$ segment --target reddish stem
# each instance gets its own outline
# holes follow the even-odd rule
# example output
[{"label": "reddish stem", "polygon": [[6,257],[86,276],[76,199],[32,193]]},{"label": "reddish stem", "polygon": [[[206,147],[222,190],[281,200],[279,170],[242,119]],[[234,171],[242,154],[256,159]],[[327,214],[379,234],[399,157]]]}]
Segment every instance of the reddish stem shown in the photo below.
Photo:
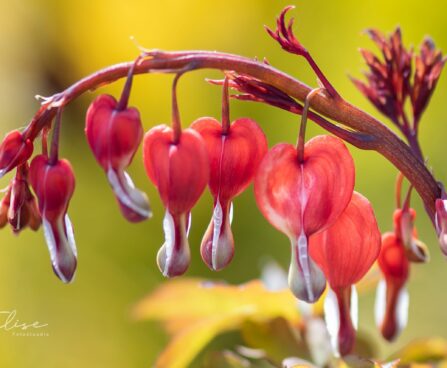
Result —
[{"label": "reddish stem", "polygon": [[[429,216],[434,222],[435,206],[435,200],[440,197],[440,189],[435,179],[420,158],[394,133],[390,129],[373,117],[342,99],[336,99],[320,94],[315,96],[312,106],[315,111],[328,118],[336,121],[361,133],[367,134],[375,138],[367,148],[376,150],[394,164],[398,170],[402,171],[418,192],[423,200]],[[266,64],[236,55],[213,52],[199,51],[169,52],[154,51],[135,67],[135,74],[140,74],[154,72],[177,72],[186,68],[191,70],[208,68],[222,70],[232,70],[240,74],[244,74],[260,80],[282,91],[297,100],[303,101],[312,89],[308,86],[286,74]],[[134,62],[128,62],[111,66],[96,72],[79,81],[61,93],[64,104],[68,104],[74,99],[86,92],[115,81],[126,76]],[[49,123],[56,113],[56,107],[52,106],[50,102],[39,109],[26,131],[26,138],[34,139],[45,125]]]},{"label": "reddish stem", "polygon": [[57,110],[53,132],[51,147],[49,161],[49,165],[54,165],[57,163],[58,159],[59,144],[61,125],[61,120],[63,107],[62,106],[57,109]]},{"label": "reddish stem", "polygon": [[224,80],[223,86],[222,101],[222,134],[226,136],[229,132],[230,128],[230,116],[229,103],[230,105],[229,98],[229,78],[226,76]]},{"label": "reddish stem", "polygon": [[175,77],[173,81],[172,90],[172,118],[173,138],[173,142],[174,144],[178,144],[180,140],[181,134],[181,123],[180,116],[177,99],[177,84],[179,79],[182,74],[178,73]]},{"label": "reddish stem", "polygon": [[299,163],[304,163],[304,156],[305,136],[308,113],[310,105],[310,102],[313,96],[320,92],[323,88],[316,88],[310,92],[307,96],[305,100],[304,105],[301,116],[301,121],[299,134],[298,138],[297,149],[297,158]]}]

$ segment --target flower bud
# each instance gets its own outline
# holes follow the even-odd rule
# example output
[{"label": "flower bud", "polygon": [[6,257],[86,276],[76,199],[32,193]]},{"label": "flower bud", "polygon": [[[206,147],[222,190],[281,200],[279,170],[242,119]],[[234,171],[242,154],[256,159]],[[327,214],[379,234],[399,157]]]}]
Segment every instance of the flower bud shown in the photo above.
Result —
[{"label": "flower bud", "polygon": [[406,251],[402,243],[400,238],[393,233],[385,233],[382,238],[382,248],[378,259],[378,263],[382,273],[383,277],[378,286],[376,295],[375,312],[376,323],[385,339],[392,341],[397,337],[406,325],[408,319],[409,297],[406,285],[409,275],[409,262],[407,258]]},{"label": "flower bud", "polygon": [[232,200],[246,189],[253,179],[258,167],[268,148],[266,137],[257,123],[252,120],[244,118],[238,119],[231,123],[228,132],[224,132],[220,122],[212,118],[200,118],[192,124],[191,128],[199,132],[205,143],[209,158],[210,172],[209,187],[214,199],[214,207],[213,216],[201,243],[201,256],[210,269],[221,270],[230,263],[234,253],[234,241],[230,223],[230,210]]},{"label": "flower bud", "polygon": [[28,226],[35,231],[40,227],[41,219],[35,198],[31,192],[27,181],[28,175],[28,169],[27,165],[22,165],[18,170],[16,175],[8,187],[6,194],[0,204],[0,228],[4,227],[8,223],[9,223],[14,233],[18,234],[23,229]]},{"label": "flower bud", "polygon": [[189,246],[187,237],[188,233],[190,211],[202,194],[209,179],[209,163],[205,145],[200,135],[192,129],[183,130],[178,143],[174,143],[173,130],[165,125],[153,127],[145,136],[143,146],[143,159],[147,174],[158,190],[163,203],[166,209],[166,213],[163,224],[165,235],[165,242],[158,254],[158,265],[162,273],[168,277],[178,276],[184,273],[189,266],[190,258]]},{"label": "flower bud", "polygon": [[427,246],[417,238],[417,231],[414,224],[416,212],[413,208],[404,208],[402,209],[396,209],[394,213],[394,230],[396,235],[401,241],[406,250],[407,257],[411,262],[420,263],[425,263],[429,261],[430,255]]},{"label": "flower bud", "polygon": [[308,254],[308,237],[327,228],[334,223],[348,205],[353,193],[355,169],[352,157],[346,147],[340,139],[329,136],[316,136],[305,145],[303,162],[299,162],[296,148],[289,144],[278,144],[268,152],[260,165],[255,180],[255,195],[258,206],[265,217],[272,225],[289,237],[292,249],[292,256],[289,272],[289,285],[294,293],[299,299],[309,302],[316,302],[323,292],[326,284],[324,274]]},{"label": "flower bud", "polygon": [[20,165],[24,163],[31,157],[33,150],[33,144],[30,139],[25,139],[22,134],[18,130],[14,130],[7,134],[4,139],[0,146],[0,178],[4,176],[8,172]]},{"label": "flower bud", "polygon": [[139,113],[137,109],[131,108],[118,109],[118,102],[111,95],[100,95],[93,102],[87,111],[85,132],[90,146],[98,162],[104,170],[125,218],[132,222],[138,222],[146,219],[152,215],[147,197],[143,192],[136,189],[131,179],[125,170],[130,164],[143,137],[143,130]]},{"label": "flower bud", "polygon": [[73,194],[75,186],[75,179],[72,167],[68,161],[64,160],[58,160],[55,164],[51,164],[45,155],[40,155],[35,157],[30,166],[30,181],[38,200],[39,209],[41,213],[45,236],[55,274],[65,283],[71,282],[75,273],[77,262],[77,252],[71,223],[67,214],[68,205]]},{"label": "flower bud", "polygon": [[317,264],[322,268],[330,286],[333,291],[329,293],[325,301],[325,310],[328,327],[333,343],[334,350],[342,355],[350,353],[354,347],[357,321],[357,300],[354,286],[369,270],[379,255],[381,243],[381,236],[372,207],[367,199],[355,191],[351,200],[345,210],[335,223],[324,231],[310,237],[310,254]]},{"label": "flower bud", "polygon": [[15,234],[18,233],[24,228],[28,226],[35,231],[40,227],[41,221],[40,213],[37,206],[36,200],[30,190],[27,177],[28,177],[28,168],[27,165],[21,167],[12,182],[10,189],[11,193],[10,200],[10,204],[8,212],[8,220]]}]

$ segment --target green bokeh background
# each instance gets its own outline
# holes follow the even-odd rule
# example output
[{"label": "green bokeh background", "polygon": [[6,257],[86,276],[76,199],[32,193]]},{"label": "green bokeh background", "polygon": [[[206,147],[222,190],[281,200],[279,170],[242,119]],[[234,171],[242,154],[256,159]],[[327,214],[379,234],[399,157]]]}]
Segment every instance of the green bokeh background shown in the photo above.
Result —
[{"label": "green bokeh background", "polygon": [[[121,217],[103,174],[89,152],[83,133],[85,111],[94,94],[83,96],[66,109],[62,134],[62,155],[70,159],[76,172],[77,188],[70,209],[79,251],[79,266],[75,282],[67,287],[53,275],[42,233],[25,232],[16,238],[6,229],[0,233],[0,310],[17,310],[19,320],[47,322],[49,337],[15,337],[0,329],[0,367],[23,367],[149,367],[168,340],[159,325],[132,321],[129,314],[133,304],[164,281],[155,264],[156,249],[163,243],[161,222],[164,212],[157,194],[145,176],[140,153],[130,170],[138,186],[150,195],[155,215],[152,220],[138,225],[129,224]],[[0,102],[0,134],[26,125],[38,107],[33,95],[51,95],[86,75],[110,64],[133,59],[138,53],[129,36],[133,35],[143,46],[170,50],[201,49],[225,51],[252,57],[267,57],[271,64],[315,86],[315,77],[303,61],[282,51],[264,32],[262,24],[273,25],[275,17],[289,1],[244,0],[211,1],[189,0],[144,1],[92,0],[63,1],[55,0],[0,0]],[[398,24],[402,27],[406,44],[418,45],[425,34],[430,34],[441,49],[447,50],[447,25],[444,1],[425,0],[375,1],[344,1],[302,0],[295,3],[299,37],[308,48],[332,82],[347,99],[369,112],[378,115],[347,78],[348,74],[359,76],[363,66],[357,48],[373,46],[362,33],[365,28],[374,27],[389,32]],[[194,258],[187,275],[223,279],[233,283],[244,282],[258,276],[263,262],[270,257],[287,267],[289,254],[286,237],[272,229],[257,210],[251,187],[235,201],[234,235],[237,240],[237,255],[228,270],[214,275],[201,263],[198,246],[211,214],[210,195],[205,194],[193,212],[193,226],[190,238]],[[409,325],[398,341],[390,345],[383,344],[373,325],[373,292],[361,297],[360,322],[381,348],[380,358],[415,338],[440,335],[447,338],[446,290],[447,266],[438,248],[433,230],[421,207],[420,200],[415,200],[420,235],[430,248],[432,257],[430,265],[413,267],[409,288],[411,297]],[[356,189],[372,200],[382,232],[390,229],[394,203],[393,188],[396,171],[385,159],[372,152],[362,152],[350,146],[357,165]],[[445,152],[447,79],[444,74],[422,123],[421,139],[424,152],[439,179],[447,180]],[[220,77],[216,71],[201,71],[186,75],[180,82],[179,97],[182,119],[185,126],[199,116],[220,116],[220,90],[203,82],[205,77]],[[145,128],[170,121],[170,75],[146,75],[136,78],[130,103],[140,108]],[[295,142],[298,118],[280,110],[255,103],[232,102],[232,117],[250,116],[260,123],[267,134],[270,146],[280,141]],[[118,95],[122,86],[122,81],[101,90]],[[308,136],[321,133],[321,129],[310,123]],[[0,186],[8,185],[6,177]]]}]

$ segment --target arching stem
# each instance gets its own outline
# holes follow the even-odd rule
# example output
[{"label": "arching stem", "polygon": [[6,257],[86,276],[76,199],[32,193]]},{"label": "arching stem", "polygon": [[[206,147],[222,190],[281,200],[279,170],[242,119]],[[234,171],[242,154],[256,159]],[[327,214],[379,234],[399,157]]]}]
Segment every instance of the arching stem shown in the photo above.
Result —
[{"label": "arching stem", "polygon": [[[434,224],[435,206],[435,200],[441,196],[440,186],[426,166],[407,144],[403,142],[396,134],[378,120],[341,98],[335,99],[319,93],[313,98],[312,107],[316,113],[335,121],[358,132],[367,134],[374,137],[373,144],[368,145],[368,149],[373,149],[381,154],[401,171],[409,181],[413,184],[423,201],[430,218]],[[147,55],[135,68],[135,74],[158,72],[178,73],[182,71],[208,68],[222,70],[231,70],[255,78],[280,90],[291,97],[303,102],[312,89],[300,81],[266,64],[241,56],[216,52],[198,51],[168,52],[154,51]],[[82,94],[127,76],[134,62],[128,62],[111,66],[96,72],[77,82],[65,90],[54,96],[53,100],[43,105],[37,112],[24,133],[24,138],[34,140],[39,134],[45,125],[49,124],[56,114],[57,108],[60,104],[55,104],[57,98],[63,97],[63,105],[68,104]]]}]

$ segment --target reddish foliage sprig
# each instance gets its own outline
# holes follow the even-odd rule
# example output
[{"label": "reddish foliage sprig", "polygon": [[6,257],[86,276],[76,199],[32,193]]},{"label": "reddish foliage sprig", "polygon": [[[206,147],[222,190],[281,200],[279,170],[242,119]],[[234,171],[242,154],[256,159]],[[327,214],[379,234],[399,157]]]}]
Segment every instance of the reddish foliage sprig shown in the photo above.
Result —
[{"label": "reddish foliage sprig", "polygon": [[296,55],[303,56],[309,64],[322,84],[326,89],[330,96],[334,98],[340,98],[339,94],[323,73],[309,52],[299,41],[296,37],[293,31],[294,18],[290,18],[287,26],[285,18],[288,11],[295,8],[292,6],[286,6],[277,19],[277,27],[275,31],[266,26],[265,28],[269,35],[280,44],[283,50]]},{"label": "reddish foliage sprig", "polygon": [[[416,155],[423,161],[423,155],[418,140],[418,131],[420,119],[428,104],[440,75],[446,59],[430,39],[426,38],[420,47],[420,55],[415,55],[412,48],[408,49],[403,45],[402,36],[400,28],[396,28],[394,32],[387,37],[380,32],[373,29],[367,30],[367,33],[381,51],[381,58],[368,50],[361,49],[360,51],[369,69],[365,74],[367,81],[363,82],[355,78],[351,79],[356,86],[381,113],[390,119],[406,138]],[[412,112],[412,120],[406,115],[406,101],[410,101]]]}]

